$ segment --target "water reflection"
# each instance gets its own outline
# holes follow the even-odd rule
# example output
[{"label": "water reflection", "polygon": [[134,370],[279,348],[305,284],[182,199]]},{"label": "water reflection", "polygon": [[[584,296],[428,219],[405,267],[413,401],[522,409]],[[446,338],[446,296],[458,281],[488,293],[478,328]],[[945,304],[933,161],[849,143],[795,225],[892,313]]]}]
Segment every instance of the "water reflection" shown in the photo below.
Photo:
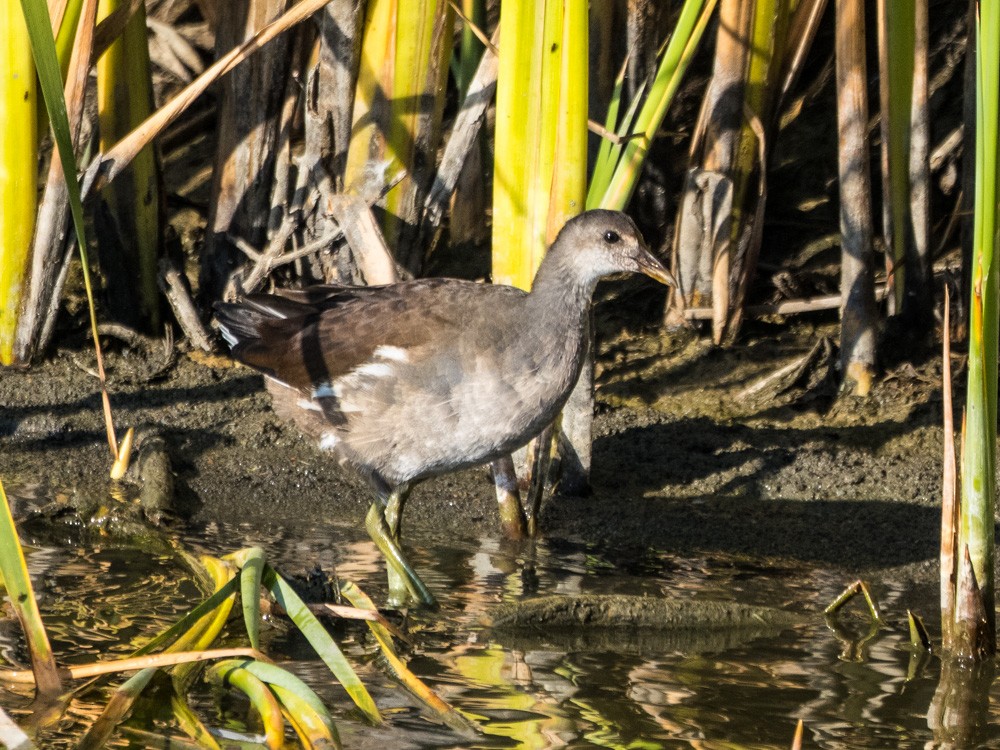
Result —
[{"label": "water reflection", "polygon": [[[384,727],[363,726],[300,636],[276,622],[265,634],[269,652],[311,683],[334,710],[346,748],[523,748],[788,747],[798,718],[805,722],[807,748],[899,748],[1000,746],[993,670],[984,670],[965,688],[951,678],[938,689],[940,662],[912,663],[905,626],[905,607],[933,611],[934,588],[874,586],[890,625],[868,638],[867,625],[857,614],[846,613],[839,636],[828,628],[819,612],[847,583],[838,572],[730,558],[681,558],[658,552],[622,560],[597,547],[554,540],[515,544],[501,539],[438,539],[420,530],[411,558],[443,605],[438,613],[411,613],[408,623],[417,643],[406,655],[412,669],[451,703],[483,725],[484,737],[472,742],[437,724],[408,694],[385,677],[371,661],[376,649],[363,629],[339,628],[338,634],[388,720]],[[199,596],[173,559],[108,546],[78,550],[39,548],[28,556],[57,652],[67,661],[85,661],[129,652],[185,612]],[[783,607],[810,615],[804,624],[782,631],[707,636],[630,630],[509,633],[492,632],[484,623],[494,605],[539,593],[664,595],[729,600]],[[279,567],[290,574],[320,567],[356,582],[378,601],[386,596],[382,558],[359,529],[331,526],[313,531],[210,527],[184,540],[187,546],[219,554],[243,545],[260,544]],[[56,729],[45,730],[46,747],[68,747],[100,709],[107,690],[78,695]],[[245,703],[235,696],[220,697],[207,690],[195,699],[205,716],[232,726],[252,726]],[[9,662],[24,662],[15,627],[0,628],[0,654]],[[0,701],[22,718],[28,695],[0,691]],[[146,741],[122,735],[118,747],[142,747]]]}]

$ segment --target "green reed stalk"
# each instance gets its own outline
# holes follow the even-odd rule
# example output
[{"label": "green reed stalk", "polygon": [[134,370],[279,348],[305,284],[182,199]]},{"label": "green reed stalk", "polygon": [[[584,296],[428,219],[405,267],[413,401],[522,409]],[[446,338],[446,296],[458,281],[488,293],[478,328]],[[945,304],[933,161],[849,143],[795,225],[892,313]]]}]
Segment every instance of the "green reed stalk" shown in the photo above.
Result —
[{"label": "green reed stalk", "polygon": [[11,365],[14,360],[14,345],[34,229],[37,199],[38,153],[38,115],[36,78],[28,33],[19,3],[7,2],[0,7],[0,43],[4,52],[4,72],[0,79],[0,118],[4,124],[0,132],[0,365]]},{"label": "green reed stalk", "polygon": [[37,605],[23,552],[3,486],[0,481],[0,572],[12,607],[25,633],[35,678],[35,683],[39,691],[48,695],[55,695],[61,692],[62,686],[55,660]]},{"label": "green reed stalk", "polygon": [[528,289],[547,245],[566,219],[583,210],[586,184],[586,153],[588,72],[587,57],[588,21],[586,3],[558,0],[535,3],[527,0],[512,0],[501,5],[494,176],[493,253],[493,281]]},{"label": "green reed stalk", "polygon": [[[966,418],[961,470],[961,499],[956,556],[960,561],[968,551],[982,597],[986,620],[987,652],[995,653],[994,531],[997,418],[997,359],[1000,342],[998,319],[1000,287],[994,256],[997,240],[998,126],[1000,119],[1000,1],[986,0],[979,4],[977,40],[976,85],[977,97],[974,224],[970,312]],[[971,628],[958,628],[955,649],[960,656],[982,653],[982,644],[970,643],[967,635]]]}]

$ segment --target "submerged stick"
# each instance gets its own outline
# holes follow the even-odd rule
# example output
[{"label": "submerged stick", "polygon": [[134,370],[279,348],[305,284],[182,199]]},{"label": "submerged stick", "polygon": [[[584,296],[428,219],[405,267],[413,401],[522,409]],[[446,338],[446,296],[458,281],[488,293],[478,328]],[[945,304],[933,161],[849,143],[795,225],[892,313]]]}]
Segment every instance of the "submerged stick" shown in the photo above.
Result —
[{"label": "submerged stick", "polygon": [[791,747],[791,750],[801,750],[802,746],[804,730],[804,724],[802,719],[799,719],[797,723]]},{"label": "submerged stick", "polygon": [[701,600],[679,597],[656,597],[584,594],[572,596],[556,595],[536,597],[521,601],[502,604],[493,609],[485,619],[484,625],[497,630],[542,629],[548,633],[557,628],[648,628],[663,632],[692,630],[696,631],[754,629],[792,626],[801,620],[796,614],[775,608],[745,605],[735,602]]},{"label": "submerged stick", "polygon": [[884,621],[866,583],[860,579],[849,585],[824,611],[824,614],[828,616],[834,615],[853,598],[859,594],[863,595],[872,619],[875,623],[882,623]]}]

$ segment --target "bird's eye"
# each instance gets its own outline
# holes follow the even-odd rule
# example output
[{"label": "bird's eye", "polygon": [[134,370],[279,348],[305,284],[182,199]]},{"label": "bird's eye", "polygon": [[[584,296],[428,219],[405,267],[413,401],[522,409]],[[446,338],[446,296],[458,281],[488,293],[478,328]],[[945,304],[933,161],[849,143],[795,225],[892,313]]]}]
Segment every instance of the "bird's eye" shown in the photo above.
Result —
[{"label": "bird's eye", "polygon": [[619,242],[621,239],[620,235],[616,232],[611,230],[607,230],[604,235],[604,239],[607,243],[612,244]]}]

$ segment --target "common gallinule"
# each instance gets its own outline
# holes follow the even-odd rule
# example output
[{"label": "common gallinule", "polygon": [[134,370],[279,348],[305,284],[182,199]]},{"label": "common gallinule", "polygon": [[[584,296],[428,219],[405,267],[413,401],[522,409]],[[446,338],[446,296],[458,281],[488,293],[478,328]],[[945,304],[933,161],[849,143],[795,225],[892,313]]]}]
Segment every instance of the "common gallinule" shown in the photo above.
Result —
[{"label": "common gallinule", "polygon": [[377,496],[366,517],[366,529],[388,561],[391,597],[398,604],[407,596],[427,605],[435,601],[400,550],[400,518],[410,486],[427,477],[483,464],[524,445],[557,416],[579,376],[586,352],[588,309],[595,286],[601,277],[622,272],[642,272],[668,285],[674,282],[668,270],[648,251],[635,224],[621,212],[592,210],[567,221],[541,263],[530,294],[513,287],[434,277],[377,287],[318,286],[270,295],[252,295],[240,302],[216,305],[221,332],[236,359],[263,372],[277,414],[295,424],[341,461],[365,475]]}]

